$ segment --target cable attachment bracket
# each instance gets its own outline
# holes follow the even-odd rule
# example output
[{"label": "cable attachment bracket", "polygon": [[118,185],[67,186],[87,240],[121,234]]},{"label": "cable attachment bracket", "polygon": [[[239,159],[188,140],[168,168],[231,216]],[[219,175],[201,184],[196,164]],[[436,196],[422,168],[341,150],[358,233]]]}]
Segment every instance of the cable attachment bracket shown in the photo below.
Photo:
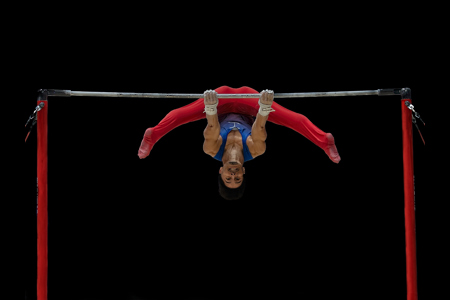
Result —
[{"label": "cable attachment bracket", "polygon": [[32,121],[31,126],[30,124],[29,130],[25,139],[25,143],[26,142],[29,135],[34,125],[36,124],[37,120],[37,112],[39,112],[45,105],[45,103],[41,102],[35,109],[33,113],[31,115],[27,121],[25,125],[25,129],[26,128],[28,124]]},{"label": "cable attachment bracket", "polygon": [[424,144],[425,146],[425,142],[423,137],[417,124],[417,122],[416,118],[420,120],[423,124],[425,127],[425,123],[423,119],[421,118],[419,113],[414,110],[414,105],[412,105],[409,101],[405,101],[405,105],[415,114],[413,115],[412,116],[412,121],[417,129],[419,133]]},{"label": "cable attachment bracket", "polygon": [[413,112],[414,112],[416,118],[420,119],[422,122],[425,127],[425,122],[423,120],[420,116],[419,113],[414,110],[414,105],[412,105],[409,101],[405,101],[405,105]]}]

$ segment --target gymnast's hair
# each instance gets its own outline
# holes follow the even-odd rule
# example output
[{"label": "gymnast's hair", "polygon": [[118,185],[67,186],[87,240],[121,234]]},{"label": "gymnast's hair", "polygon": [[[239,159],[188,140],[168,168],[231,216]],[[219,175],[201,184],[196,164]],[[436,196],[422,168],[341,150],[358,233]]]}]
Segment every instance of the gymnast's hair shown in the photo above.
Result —
[{"label": "gymnast's hair", "polygon": [[241,198],[243,196],[245,189],[246,182],[244,177],[242,177],[242,181],[241,185],[237,188],[231,189],[233,188],[228,188],[223,181],[220,174],[219,174],[218,178],[219,188],[219,193],[223,199],[228,200],[237,200]]}]

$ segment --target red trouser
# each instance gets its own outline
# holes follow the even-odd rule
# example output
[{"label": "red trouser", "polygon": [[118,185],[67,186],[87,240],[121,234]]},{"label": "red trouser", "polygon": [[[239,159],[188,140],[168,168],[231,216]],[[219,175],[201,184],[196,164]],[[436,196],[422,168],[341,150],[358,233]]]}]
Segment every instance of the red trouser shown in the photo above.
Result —
[{"label": "red trouser", "polygon": [[[280,125],[290,128],[301,134],[325,151],[330,158],[335,162],[339,162],[340,158],[334,145],[334,139],[331,134],[327,134],[314,125],[310,120],[303,115],[289,110],[283,107],[274,101],[271,107],[276,111],[269,114],[268,121]],[[140,158],[146,157],[150,152],[154,144],[167,133],[177,127],[184,124],[206,118],[206,114],[203,112],[205,107],[203,97],[185,106],[171,111],[157,126],[147,129],[141,144],[138,154]],[[258,98],[232,99],[219,99],[219,103],[217,109],[218,115],[230,113],[235,113],[247,115],[256,116],[259,109]],[[243,87],[235,89],[227,86],[223,86],[214,90],[219,94],[259,94],[259,92],[249,87]]]}]

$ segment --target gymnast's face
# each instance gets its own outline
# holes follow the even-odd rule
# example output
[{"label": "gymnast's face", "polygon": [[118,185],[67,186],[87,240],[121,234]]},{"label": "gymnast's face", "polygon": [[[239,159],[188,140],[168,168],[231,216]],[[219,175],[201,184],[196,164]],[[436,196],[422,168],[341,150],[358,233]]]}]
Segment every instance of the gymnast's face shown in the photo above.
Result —
[{"label": "gymnast's face", "polygon": [[220,168],[219,173],[225,185],[229,188],[237,188],[242,184],[244,173],[245,175],[245,169],[241,164],[231,163],[227,163],[222,167]]}]

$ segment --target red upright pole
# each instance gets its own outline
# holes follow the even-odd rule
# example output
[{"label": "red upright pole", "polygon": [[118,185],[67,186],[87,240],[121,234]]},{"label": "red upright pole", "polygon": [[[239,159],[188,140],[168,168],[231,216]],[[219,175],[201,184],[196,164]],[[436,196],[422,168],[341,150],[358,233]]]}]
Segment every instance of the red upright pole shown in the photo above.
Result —
[{"label": "red upright pole", "polygon": [[402,99],[401,103],[402,107],[402,129],[403,151],[404,188],[404,200],[405,222],[406,254],[407,300],[418,300],[417,286],[416,243],[415,216],[415,199],[413,157],[412,117],[412,111],[406,106],[405,102],[407,101],[411,103],[411,93],[409,89],[402,89]]},{"label": "red upright pole", "polygon": [[47,139],[48,135],[48,129],[47,116],[48,110],[47,91],[40,91],[38,98],[38,105],[44,102],[44,106],[37,114],[37,167],[38,189],[37,227],[37,300],[47,300],[48,256],[48,215],[47,172],[47,151],[48,143]]}]

